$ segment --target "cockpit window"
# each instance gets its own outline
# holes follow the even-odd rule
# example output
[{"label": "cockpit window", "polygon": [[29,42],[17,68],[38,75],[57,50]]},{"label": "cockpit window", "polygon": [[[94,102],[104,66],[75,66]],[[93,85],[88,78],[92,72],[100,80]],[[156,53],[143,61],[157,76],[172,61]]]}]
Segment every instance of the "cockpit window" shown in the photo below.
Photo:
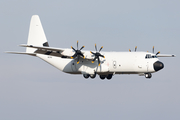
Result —
[{"label": "cockpit window", "polygon": [[147,59],[152,58],[157,58],[157,56],[155,55],[150,56],[152,55],[150,54],[146,54],[145,58]]}]

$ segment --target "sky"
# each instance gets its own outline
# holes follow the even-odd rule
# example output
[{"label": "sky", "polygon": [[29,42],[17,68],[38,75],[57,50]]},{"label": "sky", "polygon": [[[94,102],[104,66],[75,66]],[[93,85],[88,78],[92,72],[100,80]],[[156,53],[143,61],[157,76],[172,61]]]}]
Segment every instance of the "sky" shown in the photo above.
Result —
[{"label": "sky", "polygon": [[[80,0],[50,0],[32,0],[28,1],[18,0],[0,0],[0,14],[1,18],[0,27],[0,42],[1,40],[0,54],[0,120],[47,120],[51,119],[58,120],[60,119],[65,120],[102,120],[108,120],[110,119],[117,120],[121,119],[126,120],[158,120],[160,119],[167,120],[171,119],[176,120],[180,120],[180,96],[179,67],[180,55],[179,51],[180,37],[180,0],[135,0]],[[50,46],[52,47],[69,48],[76,45],[77,39],[79,42],[79,46],[85,45],[85,50],[94,50],[94,44],[96,43],[98,47],[104,46],[103,51],[123,51],[134,50],[135,46],[138,46],[138,51],[152,51],[152,47],[155,46],[155,51],[161,51],[162,54],[175,54],[176,58],[160,58],[160,61],[166,66],[162,70],[152,74],[152,78],[149,80],[142,76],[134,75],[116,75],[110,80],[100,80],[98,75],[95,79],[84,79],[82,75],[71,75],[62,72],[52,66],[37,58],[32,56],[7,54],[3,51],[25,51],[25,49],[18,46],[20,44],[26,44],[28,35],[30,19],[32,15],[39,15]]]}]

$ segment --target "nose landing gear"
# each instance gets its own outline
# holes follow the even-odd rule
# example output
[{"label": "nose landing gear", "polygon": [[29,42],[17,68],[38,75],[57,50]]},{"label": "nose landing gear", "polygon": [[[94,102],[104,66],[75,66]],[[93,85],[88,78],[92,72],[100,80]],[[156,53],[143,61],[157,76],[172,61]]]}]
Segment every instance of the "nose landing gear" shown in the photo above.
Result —
[{"label": "nose landing gear", "polygon": [[145,73],[145,77],[147,78],[151,78],[152,76],[152,74],[150,73]]}]

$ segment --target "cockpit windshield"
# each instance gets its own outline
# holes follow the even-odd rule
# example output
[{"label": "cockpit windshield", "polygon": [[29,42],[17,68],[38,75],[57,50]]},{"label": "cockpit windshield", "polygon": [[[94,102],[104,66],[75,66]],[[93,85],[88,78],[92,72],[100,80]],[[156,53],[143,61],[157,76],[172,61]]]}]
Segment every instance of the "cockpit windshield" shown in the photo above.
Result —
[{"label": "cockpit windshield", "polygon": [[152,58],[157,58],[157,56],[156,55],[146,54],[145,58],[147,59]]}]

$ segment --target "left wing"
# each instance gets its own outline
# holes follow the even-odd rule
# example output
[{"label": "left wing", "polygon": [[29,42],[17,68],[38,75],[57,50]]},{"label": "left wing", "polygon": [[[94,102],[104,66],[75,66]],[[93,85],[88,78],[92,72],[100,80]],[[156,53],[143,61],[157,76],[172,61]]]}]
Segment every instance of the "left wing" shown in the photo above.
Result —
[{"label": "left wing", "polygon": [[[19,46],[24,47],[26,47],[38,49],[34,52],[36,53],[49,55],[61,57],[67,58],[71,58],[72,55],[73,57],[74,53],[72,49],[65,49],[61,48],[49,47],[36,46],[32,45],[25,45],[23,44]],[[85,59],[90,60],[94,59],[92,57],[92,56],[89,51],[83,51],[82,54],[84,54],[85,58]]]},{"label": "left wing", "polygon": [[44,47],[40,46],[28,45],[21,44],[23,45],[19,45],[22,47],[26,47],[33,48],[37,49],[34,53],[44,54],[49,55],[60,57],[63,57],[68,58],[66,57],[70,58],[72,55],[72,50],[68,49],[70,50],[66,49],[52,47],[48,47],[42,46]]},{"label": "left wing", "polygon": [[36,56],[36,54],[35,53],[31,53],[21,52],[17,52],[7,51],[4,53],[17,54],[23,54],[27,55]]},{"label": "left wing", "polygon": [[23,44],[19,46],[24,47],[37,48],[38,50],[47,51],[51,51],[60,52],[60,53],[64,51],[63,49],[51,47],[43,47],[39,46],[27,45],[23,45]]}]

